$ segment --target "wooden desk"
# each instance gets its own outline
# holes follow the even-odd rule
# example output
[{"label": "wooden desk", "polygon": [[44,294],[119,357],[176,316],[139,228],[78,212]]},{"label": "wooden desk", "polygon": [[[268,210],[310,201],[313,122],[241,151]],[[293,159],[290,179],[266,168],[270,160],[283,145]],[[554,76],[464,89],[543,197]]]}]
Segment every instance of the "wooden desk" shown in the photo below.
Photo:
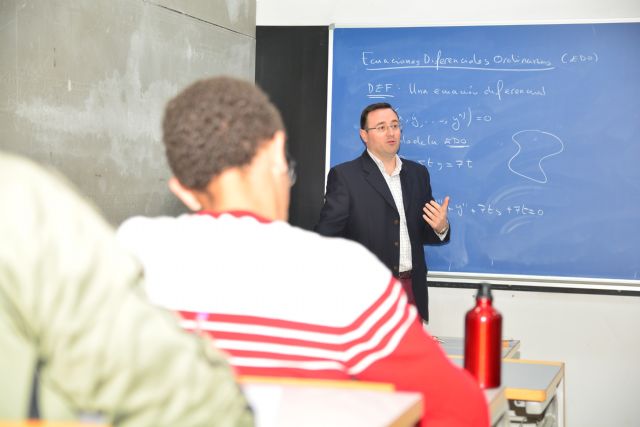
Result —
[{"label": "wooden desk", "polygon": [[[438,336],[440,344],[447,355],[452,356],[463,356],[464,352],[464,339],[459,337],[446,337]],[[502,358],[517,359],[520,355],[520,340],[503,340]]]},{"label": "wooden desk", "polygon": [[[564,426],[564,363],[560,362],[534,361],[519,359],[502,359],[502,385],[505,390],[505,395],[509,402],[512,422],[515,417],[527,418],[554,418],[555,423],[550,425]],[[450,356],[451,360],[462,368],[464,363],[462,356]],[[552,411],[547,413],[548,408]]]},{"label": "wooden desk", "polygon": [[[273,418],[279,415],[278,405],[282,406],[289,405],[290,401],[283,403],[269,394],[282,394],[282,387],[276,390],[263,390],[258,386],[291,386],[294,391],[302,387],[324,387],[332,390],[336,388],[358,390],[380,391],[389,393],[394,391],[394,384],[372,382],[352,381],[312,380],[307,379],[243,376],[238,379],[247,394],[259,394],[253,398],[248,397],[256,411],[261,411],[268,421],[257,421],[258,427],[270,426],[291,425],[302,422],[301,419],[309,416],[302,413],[295,414],[291,422],[284,420],[269,421],[269,417]],[[321,426],[326,422],[332,423],[326,425],[366,425],[413,426],[420,419],[422,411],[421,403],[418,412],[414,401],[411,407],[403,412],[410,415],[406,420],[402,418],[391,424],[377,423],[379,415],[370,412],[379,410],[376,399],[380,399],[379,395],[368,395],[360,394],[357,399],[365,412],[369,411],[366,420],[359,411],[363,410],[360,406],[356,413],[356,420],[346,419],[343,414],[333,414],[340,416],[335,419],[321,418],[315,425]],[[509,409],[504,387],[492,389],[485,390],[485,395],[490,414],[492,427],[509,426]],[[333,416],[326,413],[329,405],[325,404],[322,408],[322,417]],[[339,412],[346,403],[341,400],[334,409]],[[313,399],[314,404],[317,403],[318,396],[308,396],[304,399]],[[286,412],[282,417],[290,417],[290,408],[285,408]],[[374,397],[372,401],[364,404],[362,402],[370,397]],[[402,405],[402,401],[396,397],[397,401]],[[305,402],[301,402],[300,406],[306,406]],[[374,421],[369,421],[369,414]],[[309,425],[305,419],[305,425]],[[261,395],[264,391],[266,395]]]},{"label": "wooden desk", "polygon": [[254,409],[257,427],[327,427],[413,427],[422,417],[422,399],[420,393],[397,392],[388,390],[388,384],[368,383],[361,383],[354,381],[325,381],[286,379],[256,379],[256,377],[242,377],[240,382],[250,404]]}]

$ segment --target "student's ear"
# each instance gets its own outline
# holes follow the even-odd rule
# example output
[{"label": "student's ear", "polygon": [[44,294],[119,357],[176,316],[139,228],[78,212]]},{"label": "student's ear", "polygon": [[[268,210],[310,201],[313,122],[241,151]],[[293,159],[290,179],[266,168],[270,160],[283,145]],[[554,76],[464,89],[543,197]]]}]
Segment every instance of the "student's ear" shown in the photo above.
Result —
[{"label": "student's ear", "polygon": [[169,179],[168,184],[169,188],[173,194],[181,200],[189,209],[193,211],[199,211],[202,207],[200,203],[197,199],[194,193],[190,190],[182,185],[176,177],[173,176]]},{"label": "student's ear", "polygon": [[283,131],[279,130],[274,135],[271,141],[272,147],[273,164],[274,164],[277,171],[287,170],[288,168],[285,152],[286,135]]}]

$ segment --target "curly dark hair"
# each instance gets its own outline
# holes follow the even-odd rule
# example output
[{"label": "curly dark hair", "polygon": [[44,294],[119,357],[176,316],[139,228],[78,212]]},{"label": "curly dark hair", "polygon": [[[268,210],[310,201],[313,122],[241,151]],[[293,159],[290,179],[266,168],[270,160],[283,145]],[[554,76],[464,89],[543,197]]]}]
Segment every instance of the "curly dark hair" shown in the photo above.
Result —
[{"label": "curly dark hair", "polygon": [[163,121],[163,140],[169,165],[173,173],[182,185],[194,190],[204,190],[212,178],[231,167],[239,167],[249,164],[262,144],[273,137],[278,130],[284,130],[283,121],[279,112],[263,91],[252,83],[229,77],[215,77],[193,83],[170,101],[167,105]]}]

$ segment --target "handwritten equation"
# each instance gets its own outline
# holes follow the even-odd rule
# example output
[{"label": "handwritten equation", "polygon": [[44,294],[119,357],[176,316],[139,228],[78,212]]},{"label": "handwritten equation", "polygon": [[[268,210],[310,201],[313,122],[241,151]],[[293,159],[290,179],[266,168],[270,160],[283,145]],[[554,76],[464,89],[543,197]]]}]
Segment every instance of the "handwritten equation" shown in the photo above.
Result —
[{"label": "handwritten equation", "polygon": [[400,114],[400,120],[403,125],[415,128],[422,128],[426,125],[433,125],[431,124],[442,125],[448,127],[454,131],[458,131],[463,127],[468,128],[474,123],[478,122],[483,123],[488,123],[492,121],[492,116],[489,114],[474,114],[470,107],[467,107],[467,109],[458,113],[448,116],[437,118],[428,118],[424,119],[412,112],[407,118]]},{"label": "handwritten equation", "polygon": [[449,161],[443,161],[433,160],[429,157],[428,159],[419,159],[415,161],[432,170],[439,171],[450,169],[473,169],[473,161],[468,159],[460,159]]},{"label": "handwritten equation", "polygon": [[489,203],[474,203],[462,202],[460,203],[450,203],[448,209],[448,214],[460,217],[467,215],[482,216],[493,216],[498,217],[505,216],[509,217],[520,216],[529,216],[540,217],[544,216],[544,210],[540,208],[533,208],[523,203],[500,206],[496,206]]}]

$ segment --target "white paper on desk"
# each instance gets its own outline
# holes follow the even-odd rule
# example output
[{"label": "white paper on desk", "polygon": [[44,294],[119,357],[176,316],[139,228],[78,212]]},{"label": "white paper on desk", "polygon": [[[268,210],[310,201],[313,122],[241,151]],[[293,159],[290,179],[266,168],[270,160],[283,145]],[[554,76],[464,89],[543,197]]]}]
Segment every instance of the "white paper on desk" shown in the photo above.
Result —
[{"label": "white paper on desk", "polygon": [[259,384],[250,384],[242,387],[248,401],[254,412],[255,424],[256,427],[276,427],[279,408],[282,402],[283,388],[278,386]]}]

